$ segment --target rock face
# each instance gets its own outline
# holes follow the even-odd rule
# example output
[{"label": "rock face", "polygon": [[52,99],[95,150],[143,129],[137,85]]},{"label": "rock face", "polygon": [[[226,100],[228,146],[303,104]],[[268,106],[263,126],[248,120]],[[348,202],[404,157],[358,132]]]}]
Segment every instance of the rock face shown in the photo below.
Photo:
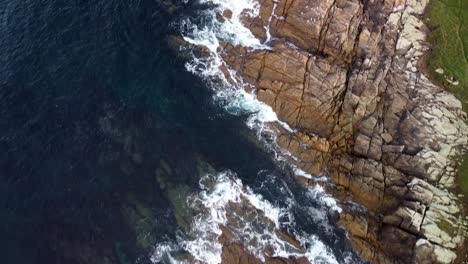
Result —
[{"label": "rock face", "polygon": [[430,82],[418,69],[420,59],[427,48],[425,27],[418,17],[423,13],[428,0],[280,0],[261,0],[260,16],[254,18],[246,17],[244,22],[258,38],[269,41],[272,50],[252,50],[226,44],[222,52],[224,61],[249,83],[255,87],[258,99],[270,105],[282,120],[295,129],[294,133],[279,130],[278,143],[299,159],[291,161],[304,170],[316,175],[328,173],[336,184],[343,187],[351,196],[369,209],[366,215],[343,214],[340,221],[351,235],[351,239],[362,256],[376,263],[450,263],[454,261],[456,249],[463,243],[465,233],[460,205],[452,190],[455,174],[455,157],[467,148],[468,128],[464,122],[466,115],[461,108],[461,103],[453,96]]}]

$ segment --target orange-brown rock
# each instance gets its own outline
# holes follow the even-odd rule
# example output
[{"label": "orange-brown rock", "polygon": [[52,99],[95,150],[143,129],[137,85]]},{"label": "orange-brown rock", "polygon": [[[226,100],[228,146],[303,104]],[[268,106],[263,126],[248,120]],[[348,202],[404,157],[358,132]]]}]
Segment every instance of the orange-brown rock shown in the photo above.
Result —
[{"label": "orange-brown rock", "polygon": [[286,0],[279,3],[272,21],[271,30],[272,34],[280,38],[285,38],[304,50],[322,53],[347,62],[351,61],[353,54],[356,37],[363,13],[363,6],[360,0],[316,0],[308,1]]},{"label": "orange-brown rock", "polygon": [[[279,43],[273,46],[273,51],[260,51],[245,53],[236,48],[226,49],[227,55],[225,60],[239,70],[244,78],[254,84],[258,90],[257,95],[259,99],[271,105],[280,118],[289,124],[300,129],[325,137],[331,135],[336,117],[342,102],[334,100],[343,96],[345,91],[346,73],[346,68],[334,64],[332,59],[319,57],[297,49],[284,43]],[[240,61],[238,57],[245,54]],[[232,61],[233,56],[238,60]],[[308,113],[316,113],[311,115]]]},{"label": "orange-brown rock", "polygon": [[[311,264],[305,257],[284,259],[286,258],[274,257],[270,255],[269,256],[269,252],[265,252],[265,259],[261,259],[257,256],[248,251],[241,241],[225,226],[221,226],[222,231],[222,235],[218,239],[223,246],[222,251],[221,259],[222,263],[231,264],[258,264],[262,263],[281,264]],[[297,248],[301,247],[299,243],[293,238],[286,233],[281,231],[277,231],[279,236],[280,237],[292,245],[296,246]]]},{"label": "orange-brown rock", "polygon": [[[341,186],[371,212],[364,217],[344,217],[342,223],[352,235],[351,239],[363,256],[376,263],[411,263],[420,261],[430,263],[450,263],[455,259],[453,251],[463,242],[461,209],[455,194],[447,190],[453,186],[454,170],[454,157],[467,148],[468,129],[464,121],[466,117],[459,102],[453,96],[431,83],[417,68],[419,59],[425,50],[425,36],[423,23],[417,18],[422,14],[426,1],[378,0],[361,1],[355,0],[262,0],[259,17],[246,18],[245,22],[256,36],[264,40],[271,33],[271,50],[251,50],[226,44],[222,52],[225,62],[245,80],[256,88],[257,98],[271,106],[280,119],[296,130],[292,133],[279,129],[278,144],[297,157],[292,162],[305,171],[316,175],[329,173],[333,182]],[[371,224],[359,224],[364,221]]]}]

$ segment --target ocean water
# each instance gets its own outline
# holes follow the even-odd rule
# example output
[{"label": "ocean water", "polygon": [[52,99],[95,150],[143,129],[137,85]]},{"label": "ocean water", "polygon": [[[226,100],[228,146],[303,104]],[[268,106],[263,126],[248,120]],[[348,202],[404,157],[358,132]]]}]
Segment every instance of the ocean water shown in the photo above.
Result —
[{"label": "ocean water", "polygon": [[[245,8],[255,15],[257,5],[254,0],[185,1],[137,0],[133,1],[105,0],[87,1],[14,0],[0,2],[0,162],[0,263],[187,263],[194,262],[219,263],[222,245],[217,241],[222,226],[230,227],[250,253],[263,260],[270,256],[305,257],[315,263],[360,263],[344,232],[336,226],[336,216],[340,205],[319,186],[304,187],[296,183],[294,169],[282,161],[266,122],[279,122],[271,110],[241,89],[242,80],[229,85],[216,68],[223,63],[213,48],[223,40],[263,49],[269,46],[254,39],[236,18]],[[233,22],[225,23],[215,20],[215,13],[227,8],[235,10]],[[287,231],[303,246],[302,250],[296,249],[276,235],[279,230]],[[209,56],[197,56],[197,49],[178,46],[182,38],[186,42],[208,47]],[[243,202],[247,210],[235,210]]]}]

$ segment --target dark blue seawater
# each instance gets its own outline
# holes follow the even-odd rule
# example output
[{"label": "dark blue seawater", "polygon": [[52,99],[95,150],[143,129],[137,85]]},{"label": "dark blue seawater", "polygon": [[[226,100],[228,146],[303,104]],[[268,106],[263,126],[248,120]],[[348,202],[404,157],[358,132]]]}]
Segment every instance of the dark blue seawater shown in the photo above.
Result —
[{"label": "dark blue seawater", "polygon": [[[172,37],[178,34],[177,21],[193,12],[195,7],[174,1],[134,0],[55,1],[51,0],[12,0],[0,1],[0,263],[150,263],[149,254],[157,241],[174,238],[178,228],[167,189],[160,186],[183,186],[197,191],[201,164],[208,163],[217,171],[228,169],[236,173],[245,183],[262,192],[266,199],[281,201],[274,189],[256,185],[262,170],[277,175],[288,174],[274,162],[269,152],[255,142],[255,135],[245,126],[245,117],[229,115],[213,101],[210,89],[184,68],[185,58],[178,53]],[[348,247],[341,232],[323,239],[337,252]],[[170,171],[163,185],[157,176],[162,167]],[[304,219],[303,228],[316,228]]]}]

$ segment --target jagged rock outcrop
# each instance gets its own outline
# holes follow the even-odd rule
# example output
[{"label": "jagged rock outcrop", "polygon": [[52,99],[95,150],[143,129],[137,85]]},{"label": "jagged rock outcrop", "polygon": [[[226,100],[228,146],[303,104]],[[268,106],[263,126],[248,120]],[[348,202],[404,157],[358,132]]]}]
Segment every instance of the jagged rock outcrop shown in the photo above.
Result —
[{"label": "jagged rock outcrop", "polygon": [[452,190],[455,174],[454,158],[467,148],[468,128],[464,122],[466,115],[461,108],[461,103],[453,96],[430,82],[418,69],[419,60],[427,48],[425,28],[419,17],[423,12],[428,0],[282,0],[262,0],[260,15],[256,17],[246,17],[245,22],[259,39],[270,41],[271,50],[252,50],[242,47],[225,44],[222,52],[224,61],[249,83],[255,86],[258,99],[270,105],[282,120],[295,129],[295,133],[279,129],[278,143],[299,159],[291,161],[304,170],[316,175],[327,173],[355,199],[367,207],[370,211],[364,216],[343,215],[340,222],[351,233],[354,244],[364,257],[376,263],[450,263],[456,258],[455,251],[464,241],[463,217],[460,204]]}]

